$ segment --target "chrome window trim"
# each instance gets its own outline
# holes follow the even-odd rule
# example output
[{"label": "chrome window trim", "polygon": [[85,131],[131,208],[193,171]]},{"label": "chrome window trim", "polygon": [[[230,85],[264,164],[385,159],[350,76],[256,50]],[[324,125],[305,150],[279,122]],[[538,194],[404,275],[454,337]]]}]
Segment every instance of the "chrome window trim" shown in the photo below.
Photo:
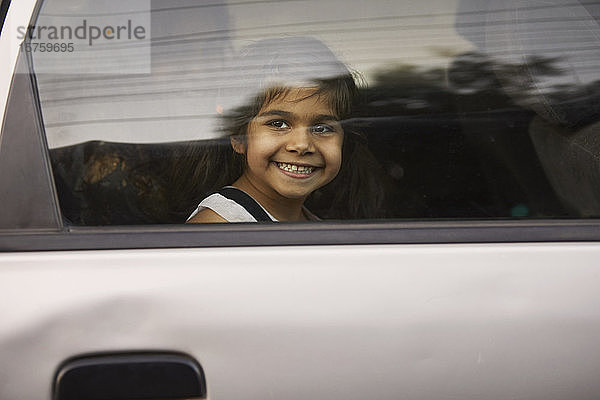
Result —
[{"label": "chrome window trim", "polygon": [[103,249],[188,248],[270,246],[404,244],[512,243],[557,242],[585,242],[600,241],[600,220],[529,220],[515,221],[505,220],[501,221],[408,221],[364,222],[356,221],[344,222],[259,224],[155,225],[108,227],[72,227],[62,232],[42,231],[0,231],[0,251],[98,250]]}]

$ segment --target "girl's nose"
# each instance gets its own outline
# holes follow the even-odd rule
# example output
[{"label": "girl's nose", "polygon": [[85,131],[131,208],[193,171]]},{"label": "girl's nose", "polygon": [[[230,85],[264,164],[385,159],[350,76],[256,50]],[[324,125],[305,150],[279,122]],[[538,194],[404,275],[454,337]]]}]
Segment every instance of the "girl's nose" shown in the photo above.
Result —
[{"label": "girl's nose", "polygon": [[293,129],[287,136],[286,151],[292,152],[301,155],[309,154],[314,152],[313,138],[309,128],[304,127],[300,127],[296,129]]}]

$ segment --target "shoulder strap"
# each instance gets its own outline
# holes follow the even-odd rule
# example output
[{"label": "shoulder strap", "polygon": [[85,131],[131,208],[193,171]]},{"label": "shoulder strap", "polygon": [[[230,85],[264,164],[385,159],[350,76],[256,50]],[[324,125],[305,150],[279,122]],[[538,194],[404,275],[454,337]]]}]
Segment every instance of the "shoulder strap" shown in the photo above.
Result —
[{"label": "shoulder strap", "polygon": [[243,207],[259,222],[273,222],[272,220],[265,211],[259,204],[259,203],[246,193],[243,191],[234,187],[226,187],[221,189],[218,193],[225,197],[230,199],[241,205]]}]

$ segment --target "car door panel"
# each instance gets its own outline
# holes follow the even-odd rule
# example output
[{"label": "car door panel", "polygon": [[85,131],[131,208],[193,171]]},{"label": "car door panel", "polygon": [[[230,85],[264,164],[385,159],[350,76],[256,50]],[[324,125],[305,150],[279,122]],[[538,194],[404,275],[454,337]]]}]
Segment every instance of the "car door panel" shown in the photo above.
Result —
[{"label": "car door panel", "polygon": [[592,398],[600,390],[594,377],[600,363],[594,340],[600,332],[598,244],[566,244],[349,246],[144,250],[4,254],[0,257],[3,327],[1,336],[2,398],[33,398],[45,392],[61,360],[77,355],[115,351],[168,350],[191,354],[205,370],[209,398],[261,398],[268,396],[292,399],[310,397],[350,398],[434,398],[515,398]]}]

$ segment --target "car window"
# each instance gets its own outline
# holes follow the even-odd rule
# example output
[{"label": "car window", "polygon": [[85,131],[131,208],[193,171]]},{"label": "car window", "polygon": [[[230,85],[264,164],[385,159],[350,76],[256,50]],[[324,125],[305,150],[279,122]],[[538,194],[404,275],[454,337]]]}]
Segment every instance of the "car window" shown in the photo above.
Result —
[{"label": "car window", "polygon": [[352,150],[342,149],[343,162],[353,161],[351,172],[334,174],[330,183],[314,187],[304,205],[317,220],[385,220],[571,218],[587,218],[600,216],[600,156],[598,142],[599,8],[596,2],[561,1],[525,4],[517,1],[483,2],[466,0],[418,2],[323,1],[255,2],[133,1],[114,9],[113,3],[66,0],[45,0],[33,28],[27,31],[21,54],[28,55],[40,104],[42,127],[63,224],[77,226],[184,223],[202,199],[230,182],[204,178],[227,165],[202,164],[206,153],[236,151],[222,127],[224,116],[240,95],[257,81],[266,67],[273,68],[273,57],[247,57],[251,54],[269,55],[269,46],[286,48],[276,65],[301,80],[327,70],[328,55],[318,53],[315,63],[304,63],[302,54],[322,45],[352,74],[359,89],[351,110],[342,120],[345,143],[351,138],[358,143]]}]

